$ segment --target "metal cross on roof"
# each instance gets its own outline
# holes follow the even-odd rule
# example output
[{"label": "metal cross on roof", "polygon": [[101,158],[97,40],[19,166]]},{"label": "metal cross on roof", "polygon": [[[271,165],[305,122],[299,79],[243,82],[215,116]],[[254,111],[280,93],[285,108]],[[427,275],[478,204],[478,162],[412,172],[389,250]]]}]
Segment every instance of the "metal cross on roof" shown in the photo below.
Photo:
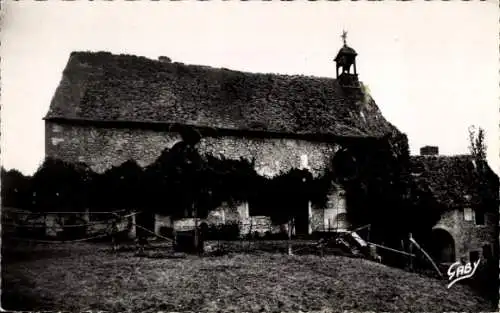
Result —
[{"label": "metal cross on roof", "polygon": [[342,37],[344,45],[346,45],[347,31],[343,30],[341,37]]}]

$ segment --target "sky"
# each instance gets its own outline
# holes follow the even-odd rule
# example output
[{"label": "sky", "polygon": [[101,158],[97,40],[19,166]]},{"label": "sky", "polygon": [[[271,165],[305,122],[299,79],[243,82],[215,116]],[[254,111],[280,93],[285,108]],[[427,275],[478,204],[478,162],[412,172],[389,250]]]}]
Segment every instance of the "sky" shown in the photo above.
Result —
[{"label": "sky", "polygon": [[500,135],[499,130],[499,69],[498,3],[494,1],[451,2],[435,1],[315,2],[297,1],[293,2],[179,1],[46,2],[24,1],[2,1],[1,64],[1,164],[8,169],[16,168],[25,174],[33,174],[44,159],[44,118],[71,51],[105,51],[150,57],[167,56],[178,62],[207,65],[245,71],[335,77],[334,57],[342,45],[342,30],[348,31],[347,43],[358,52],[357,69],[360,79],[366,84],[386,119],[408,136],[412,154],[418,154],[422,145],[437,145],[443,155],[468,154],[468,127],[474,125],[485,128],[488,160],[494,171],[499,172]]}]

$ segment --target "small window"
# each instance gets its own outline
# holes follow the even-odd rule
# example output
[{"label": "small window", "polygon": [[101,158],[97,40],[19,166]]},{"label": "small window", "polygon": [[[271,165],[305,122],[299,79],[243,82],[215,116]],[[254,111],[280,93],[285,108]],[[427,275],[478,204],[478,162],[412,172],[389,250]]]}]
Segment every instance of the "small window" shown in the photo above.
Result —
[{"label": "small window", "polygon": [[302,154],[300,158],[301,168],[304,169],[308,169],[309,167],[308,156],[307,154],[303,154],[303,156]]},{"label": "small window", "polygon": [[471,251],[469,254],[469,258],[470,262],[474,262],[478,260],[479,258],[479,251]]},{"label": "small window", "polygon": [[474,211],[470,208],[465,208],[464,211],[464,220],[466,221],[470,221],[474,220]]},{"label": "small window", "polygon": [[476,225],[484,225],[485,221],[485,214],[482,212],[475,212],[475,221]]}]

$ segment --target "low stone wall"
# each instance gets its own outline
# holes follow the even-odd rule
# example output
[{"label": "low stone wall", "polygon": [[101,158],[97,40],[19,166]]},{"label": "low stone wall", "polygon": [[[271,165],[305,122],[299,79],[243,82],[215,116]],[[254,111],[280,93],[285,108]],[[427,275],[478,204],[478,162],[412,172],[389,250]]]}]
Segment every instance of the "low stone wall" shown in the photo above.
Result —
[{"label": "low stone wall", "polygon": [[[198,219],[198,225],[205,223],[209,226],[229,224],[239,224],[240,235],[256,234],[259,236],[263,236],[267,233],[275,234],[282,233],[288,234],[288,224],[273,224],[269,216],[250,216],[249,211],[249,206],[247,202],[232,204],[224,203],[218,208],[210,212],[206,219]],[[348,229],[350,226],[346,219],[346,205],[343,191],[337,186],[335,186],[328,197],[326,208],[318,207],[309,204],[309,233],[318,232],[332,231],[340,229]],[[157,216],[156,221],[155,232],[158,233],[160,226],[167,226],[177,231],[194,229],[195,225],[195,218],[187,218],[165,222],[167,218]],[[295,229],[292,229],[292,234],[295,234]]]},{"label": "low stone wall", "polygon": [[312,232],[320,232],[331,231],[339,229],[346,229],[350,228],[350,224],[347,220],[346,212],[347,213],[345,194],[343,190],[338,186],[333,186],[327,197],[327,202],[325,207],[312,207],[311,214],[311,228]]},{"label": "low stone wall", "polygon": [[155,223],[154,230],[155,234],[162,235],[167,235],[173,230],[174,226],[172,219],[170,216],[168,216],[160,214],[155,214],[154,219],[155,217]]},{"label": "low stone wall", "polygon": [[253,216],[246,218],[242,219],[240,223],[240,235],[257,234],[260,236],[262,236],[267,233],[272,233],[277,231],[275,226],[273,230],[273,225],[270,217],[266,216]]}]

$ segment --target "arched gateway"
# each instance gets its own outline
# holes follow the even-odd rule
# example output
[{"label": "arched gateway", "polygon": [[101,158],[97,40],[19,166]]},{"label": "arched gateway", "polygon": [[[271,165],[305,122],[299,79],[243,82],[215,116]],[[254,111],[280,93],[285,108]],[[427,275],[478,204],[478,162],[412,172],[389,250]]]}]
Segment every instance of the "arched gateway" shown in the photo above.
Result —
[{"label": "arched gateway", "polygon": [[442,228],[435,228],[432,230],[431,243],[431,253],[436,262],[441,263],[450,263],[456,261],[455,248],[455,242],[452,235],[446,230]]}]

